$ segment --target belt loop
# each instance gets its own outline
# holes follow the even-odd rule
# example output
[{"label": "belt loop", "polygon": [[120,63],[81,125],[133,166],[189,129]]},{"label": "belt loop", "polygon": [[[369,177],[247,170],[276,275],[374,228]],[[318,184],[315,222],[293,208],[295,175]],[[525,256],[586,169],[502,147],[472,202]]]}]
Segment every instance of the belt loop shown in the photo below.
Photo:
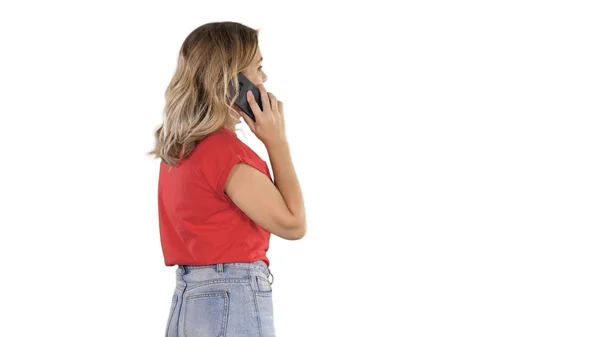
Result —
[{"label": "belt loop", "polygon": [[223,265],[223,263],[218,263],[217,266],[217,272],[220,274],[222,274],[224,270]]},{"label": "belt loop", "polygon": [[270,275],[272,280],[268,282],[271,284],[269,285],[272,285],[274,281],[274,277],[269,268],[267,268],[269,272],[269,276]]}]

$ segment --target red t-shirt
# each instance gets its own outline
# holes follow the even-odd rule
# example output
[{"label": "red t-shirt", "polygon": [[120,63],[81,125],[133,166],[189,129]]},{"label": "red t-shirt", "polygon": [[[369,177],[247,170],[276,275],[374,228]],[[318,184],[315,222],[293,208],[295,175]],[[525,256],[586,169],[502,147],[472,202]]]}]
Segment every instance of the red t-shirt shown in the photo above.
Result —
[{"label": "red t-shirt", "polygon": [[238,138],[234,131],[223,128],[200,141],[188,157],[181,161],[178,168],[168,166],[162,161],[160,168],[158,190],[158,203],[160,236],[165,265],[204,265],[220,263],[264,261],[269,267],[269,261],[265,255],[269,247],[270,233],[255,223],[232,202],[224,192],[224,187],[233,166],[238,163],[244,163],[254,167],[272,179],[266,162]]}]

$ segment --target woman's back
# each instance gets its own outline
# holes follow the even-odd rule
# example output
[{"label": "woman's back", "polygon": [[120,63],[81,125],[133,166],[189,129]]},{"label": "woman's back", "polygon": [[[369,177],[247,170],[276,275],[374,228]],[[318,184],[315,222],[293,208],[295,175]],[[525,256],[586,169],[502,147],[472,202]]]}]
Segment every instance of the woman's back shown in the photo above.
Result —
[{"label": "woman's back", "polygon": [[270,233],[255,223],[232,202],[223,191],[230,172],[236,164],[243,163],[252,166],[271,178],[267,163],[245,144],[239,140],[234,132],[225,127],[201,140],[188,157],[181,161],[178,167],[172,167],[163,162],[160,168],[158,194],[159,226],[164,259],[167,266],[178,264],[187,265],[203,265],[232,262],[252,262],[262,259],[269,267],[269,261],[266,256],[269,245]]}]

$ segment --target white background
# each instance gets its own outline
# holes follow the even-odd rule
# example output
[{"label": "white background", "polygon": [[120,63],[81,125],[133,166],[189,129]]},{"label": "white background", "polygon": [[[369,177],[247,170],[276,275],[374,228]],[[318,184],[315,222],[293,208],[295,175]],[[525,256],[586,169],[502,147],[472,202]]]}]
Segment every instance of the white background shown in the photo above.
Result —
[{"label": "white background", "polygon": [[[153,131],[161,122],[165,89],[175,69],[179,47],[194,28],[211,21],[237,21],[259,29],[268,89],[285,102],[289,140],[306,201],[309,231],[303,240],[292,242],[273,237],[268,255],[272,263],[276,330],[279,336],[600,336],[600,120],[600,22],[593,1],[519,1],[363,1],[296,1],[112,1],[5,1],[0,8],[1,157],[0,176],[1,336],[163,336],[175,280],[175,267],[164,267],[159,238],[156,201],[158,162],[144,154],[153,147]],[[262,154],[254,138],[247,140]]]}]

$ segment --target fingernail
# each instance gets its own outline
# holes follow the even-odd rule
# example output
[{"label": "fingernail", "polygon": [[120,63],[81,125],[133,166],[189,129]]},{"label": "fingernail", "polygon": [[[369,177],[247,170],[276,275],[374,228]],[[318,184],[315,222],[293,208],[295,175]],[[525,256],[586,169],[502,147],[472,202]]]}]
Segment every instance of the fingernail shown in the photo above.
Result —
[{"label": "fingernail", "polygon": [[251,92],[250,90],[247,92],[248,96],[253,96],[252,90]]}]

